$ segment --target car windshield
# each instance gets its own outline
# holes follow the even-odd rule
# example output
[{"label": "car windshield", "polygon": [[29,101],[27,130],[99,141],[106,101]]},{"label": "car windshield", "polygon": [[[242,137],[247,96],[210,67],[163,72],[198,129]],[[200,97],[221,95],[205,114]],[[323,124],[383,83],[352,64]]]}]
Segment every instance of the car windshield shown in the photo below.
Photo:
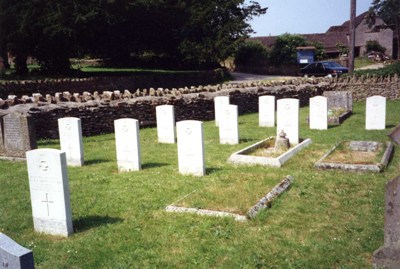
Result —
[{"label": "car windshield", "polygon": [[322,63],[324,67],[332,68],[343,67],[338,64],[339,63],[334,62],[324,62]]}]

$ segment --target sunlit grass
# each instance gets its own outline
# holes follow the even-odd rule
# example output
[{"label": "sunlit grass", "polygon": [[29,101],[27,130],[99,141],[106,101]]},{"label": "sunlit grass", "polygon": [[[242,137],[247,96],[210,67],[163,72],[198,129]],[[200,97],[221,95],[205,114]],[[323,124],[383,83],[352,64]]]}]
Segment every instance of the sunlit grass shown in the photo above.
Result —
[{"label": "sunlit grass", "polygon": [[[365,131],[365,103],[355,103],[353,115],[340,126],[331,126],[327,131],[309,130],[306,120],[309,108],[302,108],[300,114],[300,138],[312,138],[313,143],[279,168],[255,166],[237,166],[226,163],[230,154],[263,139],[276,134],[276,128],[259,128],[257,114],[247,114],[239,118],[241,144],[237,145],[220,145],[217,129],[214,122],[204,122],[204,128],[207,175],[202,178],[178,174],[176,145],[157,144],[156,128],[140,129],[143,171],[118,174],[116,161],[114,135],[110,134],[84,138],[85,166],[68,168],[74,229],[75,233],[70,238],[61,238],[35,233],[33,229],[26,164],[0,161],[0,230],[22,245],[33,250],[36,268],[310,268],[369,268],[372,252],[383,244],[384,206],[384,187],[386,182],[399,174],[400,160],[397,145],[392,161],[383,173],[360,173],[331,170],[327,171],[314,169],[313,164],[339,141],[362,140],[384,142],[388,140],[387,133],[399,122],[400,102],[387,101],[387,129],[380,131]],[[244,211],[287,174],[295,177],[292,187],[275,200],[271,208],[263,211],[254,220],[241,223],[229,218],[219,218],[185,214],[168,213],[163,209],[193,191],[191,203],[204,207],[219,207],[237,212]],[[57,140],[40,140],[39,147],[59,148]],[[195,196],[201,194],[207,197]]]}]

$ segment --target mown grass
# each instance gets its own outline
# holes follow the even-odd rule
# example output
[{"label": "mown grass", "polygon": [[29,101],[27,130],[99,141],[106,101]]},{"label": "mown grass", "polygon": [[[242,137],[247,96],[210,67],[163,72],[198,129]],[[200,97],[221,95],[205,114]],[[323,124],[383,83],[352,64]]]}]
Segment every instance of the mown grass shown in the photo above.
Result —
[{"label": "mown grass", "polygon": [[[308,108],[301,108],[300,138],[312,138],[313,144],[302,151],[281,168],[238,166],[227,164],[226,160],[231,153],[262,139],[275,134],[275,128],[258,128],[258,114],[241,115],[239,122],[241,145],[219,145],[218,131],[213,122],[204,122],[207,176],[199,178],[178,174],[176,145],[158,144],[155,128],[141,129],[141,140],[143,171],[118,174],[116,165],[114,135],[110,134],[84,138],[85,156],[85,167],[68,168],[74,229],[74,235],[66,239],[35,233],[33,229],[26,164],[0,161],[0,230],[24,246],[34,250],[35,268],[369,268],[372,252],[383,244],[384,206],[384,187],[386,182],[399,174],[400,160],[397,146],[392,160],[387,170],[381,174],[315,170],[312,165],[328,150],[340,140],[371,140],[383,142],[387,140],[386,133],[398,123],[400,112],[400,102],[387,101],[387,129],[383,131],[365,131],[365,103],[355,103],[354,114],[340,126],[331,127],[326,131],[310,130],[306,123]],[[211,190],[217,189],[225,202],[239,208],[241,201],[249,198],[239,195],[230,195],[231,185],[237,181],[254,182],[251,186],[256,192],[263,193],[271,181],[278,181],[287,175],[294,175],[295,181],[291,188],[275,201],[270,209],[264,211],[252,221],[241,223],[229,218],[219,218],[185,214],[166,213],[163,208],[190,193],[207,193]],[[41,140],[38,147],[59,148],[57,140]]]}]

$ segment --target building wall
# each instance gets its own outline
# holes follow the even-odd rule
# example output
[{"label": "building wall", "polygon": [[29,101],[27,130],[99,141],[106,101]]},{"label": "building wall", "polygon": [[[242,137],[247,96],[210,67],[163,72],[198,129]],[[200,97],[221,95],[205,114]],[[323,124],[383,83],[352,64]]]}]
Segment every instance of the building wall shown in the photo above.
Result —
[{"label": "building wall", "polygon": [[[381,29],[378,31],[373,32],[368,26],[365,19],[357,26],[356,31],[356,35],[355,46],[360,48],[360,56],[366,55],[366,45],[367,41],[371,41],[375,40],[379,42],[379,44],[386,48],[386,52],[384,53],[393,58],[393,31],[390,29]],[[380,18],[376,18],[376,26],[384,25],[384,22]]]}]

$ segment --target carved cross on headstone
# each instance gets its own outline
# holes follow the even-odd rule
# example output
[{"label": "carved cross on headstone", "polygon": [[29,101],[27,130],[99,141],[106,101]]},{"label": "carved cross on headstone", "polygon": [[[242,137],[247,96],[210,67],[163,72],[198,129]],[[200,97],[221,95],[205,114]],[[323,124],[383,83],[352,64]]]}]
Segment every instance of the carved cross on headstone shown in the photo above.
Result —
[{"label": "carved cross on headstone", "polygon": [[46,193],[46,200],[44,201],[42,201],[42,203],[46,203],[47,209],[47,216],[49,216],[49,204],[54,203],[54,201],[49,201],[48,197],[48,193]]},{"label": "carved cross on headstone", "polygon": [[391,269],[391,268],[396,269],[400,268],[400,175],[394,179],[388,182],[386,186],[385,205],[385,215],[384,238],[384,245],[373,253],[373,261],[376,266],[379,267]]}]

